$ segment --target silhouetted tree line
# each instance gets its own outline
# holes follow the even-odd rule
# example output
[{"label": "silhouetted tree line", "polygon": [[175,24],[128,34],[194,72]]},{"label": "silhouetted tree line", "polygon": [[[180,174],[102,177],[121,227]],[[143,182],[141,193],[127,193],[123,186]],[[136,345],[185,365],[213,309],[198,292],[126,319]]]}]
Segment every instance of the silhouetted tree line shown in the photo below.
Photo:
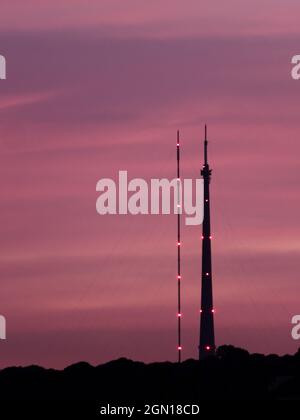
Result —
[{"label": "silhouetted tree line", "polygon": [[250,354],[245,350],[228,345],[224,345],[218,348],[216,356],[200,361],[189,359],[180,364],[168,362],[145,364],[141,362],[136,362],[123,358],[101,365],[94,367],[84,361],[70,366],[62,370],[46,369],[37,366],[21,367],[9,367],[0,371],[0,399],[35,400],[93,400],[105,402],[128,404],[158,402],[174,403],[184,402],[195,403],[205,400],[247,400],[300,399],[300,350],[294,355],[277,356],[273,355]]}]

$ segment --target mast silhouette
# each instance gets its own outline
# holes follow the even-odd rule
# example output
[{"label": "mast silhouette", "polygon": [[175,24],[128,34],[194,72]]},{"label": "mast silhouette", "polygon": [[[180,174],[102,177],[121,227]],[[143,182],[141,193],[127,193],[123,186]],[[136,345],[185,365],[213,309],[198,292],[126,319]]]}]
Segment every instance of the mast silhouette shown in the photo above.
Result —
[{"label": "mast silhouette", "polygon": [[177,330],[178,340],[177,344],[178,358],[178,363],[182,362],[181,361],[181,353],[182,349],[181,340],[181,315],[182,317],[181,310],[181,253],[180,255],[181,247],[181,237],[180,226],[181,204],[181,191],[180,168],[180,142],[179,129],[177,132],[177,147],[176,145],[177,153],[177,300],[178,298],[177,305]]},{"label": "mast silhouette", "polygon": [[208,150],[207,127],[205,124],[204,153],[204,164],[201,172],[204,182],[204,217],[202,231],[202,267],[201,290],[200,328],[199,353],[199,360],[203,359],[215,353],[214,319],[213,297],[212,284],[212,272],[211,249],[211,238],[212,240],[210,225],[210,194],[209,187],[212,171],[209,166],[208,161]]}]

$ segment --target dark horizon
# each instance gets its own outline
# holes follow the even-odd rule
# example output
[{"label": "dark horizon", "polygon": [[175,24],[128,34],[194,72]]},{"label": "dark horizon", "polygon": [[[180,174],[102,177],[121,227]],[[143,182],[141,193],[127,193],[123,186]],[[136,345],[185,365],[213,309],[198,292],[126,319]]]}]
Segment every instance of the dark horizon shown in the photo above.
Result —
[{"label": "dark horizon", "polygon": [[180,404],[184,402],[188,404],[197,404],[204,400],[298,400],[300,396],[300,349],[294,356],[286,356],[249,354],[246,350],[230,346],[220,346],[216,351],[216,355],[212,355],[202,360],[187,360],[180,363],[164,362],[147,364],[122,358],[101,365],[93,366],[85,362],[80,362],[67,367],[62,370],[45,369],[38,366],[20,367],[12,367],[0,371],[0,386],[2,390],[0,400],[25,400],[29,401],[44,400],[72,400],[77,402],[86,400],[97,401],[97,407],[89,405],[88,409],[95,413],[102,407],[108,404],[112,407],[119,407],[126,403],[132,406],[139,404]]}]

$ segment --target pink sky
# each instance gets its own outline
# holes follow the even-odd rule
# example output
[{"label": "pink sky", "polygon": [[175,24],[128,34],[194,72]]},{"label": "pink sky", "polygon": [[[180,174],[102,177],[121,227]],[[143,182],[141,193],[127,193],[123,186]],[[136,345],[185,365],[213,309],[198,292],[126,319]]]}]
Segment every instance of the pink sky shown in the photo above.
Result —
[{"label": "pink sky", "polygon": [[[299,188],[300,121],[299,116],[300,82],[290,79],[291,57],[299,52],[299,1],[229,2],[212,1],[207,4],[196,1],[126,1],[85,1],[26,1],[1,1],[0,53],[6,55],[8,79],[0,82],[0,176],[1,183],[0,242],[1,278],[0,311],[7,319],[7,340],[0,342],[1,366],[34,363],[58,368],[82,359],[96,364],[122,356],[147,361],[176,360],[176,216],[98,216],[95,209],[97,181],[103,177],[116,177],[119,170],[128,170],[130,177],[174,178],[175,168],[175,136],[177,128],[181,128],[183,177],[198,177],[202,161],[203,124],[208,122],[210,163],[213,168],[212,203],[213,254],[216,339],[218,345],[228,343],[244,347],[253,352],[276,353],[295,352],[300,343],[291,339],[291,316],[300,313],[299,290],[300,211]],[[199,317],[201,254],[201,227],[183,227],[183,358],[197,357]]]}]

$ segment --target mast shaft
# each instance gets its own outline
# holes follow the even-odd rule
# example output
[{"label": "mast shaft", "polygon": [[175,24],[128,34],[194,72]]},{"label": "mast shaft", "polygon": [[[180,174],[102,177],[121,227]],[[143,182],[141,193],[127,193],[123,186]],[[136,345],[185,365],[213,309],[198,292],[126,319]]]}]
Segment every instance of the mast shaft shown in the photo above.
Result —
[{"label": "mast shaft", "polygon": [[180,142],[179,129],[177,132],[177,299],[177,329],[178,341],[177,345],[178,355],[178,362],[181,363],[181,353],[182,349],[181,340],[181,280],[181,230],[180,222],[181,206],[181,192],[180,169]]},{"label": "mast shaft", "polygon": [[204,182],[204,217],[202,229],[202,267],[201,290],[200,328],[199,351],[199,360],[215,353],[214,319],[213,297],[212,282],[212,269],[211,246],[211,238],[212,240],[210,221],[210,192],[209,188],[211,176],[211,170],[208,163],[207,150],[208,141],[207,140],[207,128],[205,124],[204,153],[204,165],[201,172]]}]

